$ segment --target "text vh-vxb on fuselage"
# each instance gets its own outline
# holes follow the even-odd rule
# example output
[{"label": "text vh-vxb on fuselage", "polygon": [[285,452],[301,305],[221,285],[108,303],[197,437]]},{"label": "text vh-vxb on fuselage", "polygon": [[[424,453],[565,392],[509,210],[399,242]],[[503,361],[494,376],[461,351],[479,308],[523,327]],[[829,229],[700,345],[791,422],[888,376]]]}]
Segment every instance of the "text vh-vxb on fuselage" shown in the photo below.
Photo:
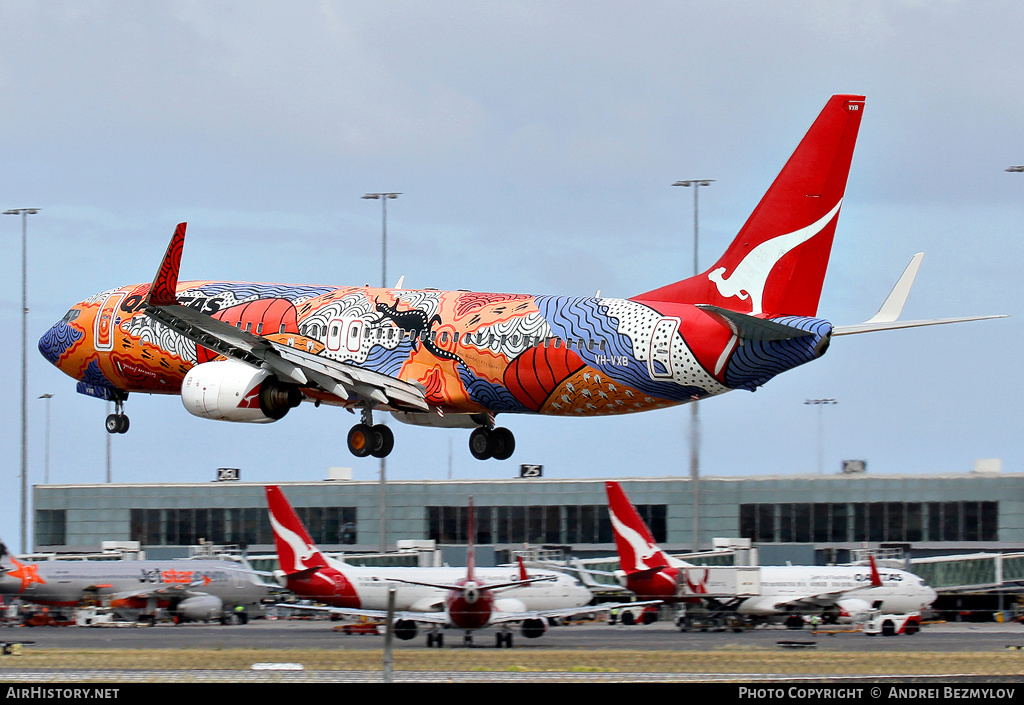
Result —
[{"label": "text vh-vxb on fuselage", "polygon": [[[645,411],[701,399],[736,389],[754,390],[778,374],[823,355],[837,329],[816,314],[864,104],[863,96],[833,95],[729,248],[707,272],[627,299],[209,281],[178,282],[186,225],[178,225],[153,282],[108,290],[75,305],[38,343],[41,354],[78,382],[78,391],[116,403],[106,425],[111,434],[128,430],[123,405],[129,393],[179,394],[188,412],[207,419],[257,423],[277,421],[302,401],[360,409],[362,418],[348,433],[348,448],[358,456],[386,457],[395,440],[390,427],[374,423],[374,412],[390,412],[409,424],[471,429],[469,448],[476,458],[510,458],[516,443],[509,429],[495,426],[495,415],[524,413],[581,417]],[[844,332],[851,333],[897,327],[890,312]]]}]

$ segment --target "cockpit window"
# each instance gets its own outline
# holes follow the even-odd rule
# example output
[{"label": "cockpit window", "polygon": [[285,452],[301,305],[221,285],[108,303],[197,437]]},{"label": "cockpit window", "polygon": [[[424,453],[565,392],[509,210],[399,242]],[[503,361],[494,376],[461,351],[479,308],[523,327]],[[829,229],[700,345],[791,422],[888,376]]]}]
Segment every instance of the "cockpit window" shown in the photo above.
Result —
[{"label": "cockpit window", "polygon": [[80,310],[76,308],[71,308],[65,315],[62,319],[63,322],[68,323],[78,318],[80,314]]}]

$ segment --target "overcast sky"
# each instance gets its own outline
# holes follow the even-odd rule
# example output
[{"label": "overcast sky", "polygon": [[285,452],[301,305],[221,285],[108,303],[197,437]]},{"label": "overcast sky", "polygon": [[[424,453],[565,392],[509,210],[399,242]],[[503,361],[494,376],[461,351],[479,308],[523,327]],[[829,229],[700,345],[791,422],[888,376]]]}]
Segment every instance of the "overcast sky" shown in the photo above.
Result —
[{"label": "overcast sky", "polygon": [[[817,472],[817,410],[803,401],[828,396],[840,402],[823,410],[825,472],[837,472],[843,459],[866,459],[869,474],[969,472],[978,458],[1002,458],[1004,472],[1024,470],[1024,435],[1020,415],[1021,283],[1024,176],[1003,169],[1024,162],[1024,5],[1016,2],[503,2],[7,2],[0,4],[0,208],[40,207],[29,220],[29,478],[44,481],[44,393],[51,393],[50,482],[103,482],[106,462],[105,403],[75,393],[75,383],[39,356],[35,342],[71,305],[103,289],[151,280],[177,221],[189,221],[181,278],[349,285],[379,282],[381,205],[359,198],[366,191],[402,192],[389,206],[389,278],[413,287],[627,297],[685,277],[692,270],[692,190],[670,187],[678,178],[716,179],[700,192],[701,264],[708,266],[731,240],[831,94],[863,93],[867,103],[819,315],[841,325],[871,317],[914,252],[927,253],[904,318],[1010,313],[1011,319],[838,338],[824,358],[776,378],[755,394],[739,391],[701,403],[703,475],[794,474]],[[355,479],[376,479],[378,461],[350,456],[343,437],[356,418],[338,409],[304,405],[273,426],[234,425],[193,418],[175,397],[130,397],[131,432],[111,439],[114,481],[208,481],[220,466],[240,467],[246,481],[318,480],[333,466],[353,467]],[[465,478],[511,478],[521,463],[543,463],[547,477],[687,475],[689,409],[590,420],[503,416],[519,445],[511,461],[474,461],[467,450],[468,432],[395,426],[396,448],[387,465],[393,479],[447,478]],[[10,336],[0,359],[7,371],[0,434],[7,461],[0,471],[0,534],[17,544],[20,381],[20,223],[0,218],[0,320]]]}]

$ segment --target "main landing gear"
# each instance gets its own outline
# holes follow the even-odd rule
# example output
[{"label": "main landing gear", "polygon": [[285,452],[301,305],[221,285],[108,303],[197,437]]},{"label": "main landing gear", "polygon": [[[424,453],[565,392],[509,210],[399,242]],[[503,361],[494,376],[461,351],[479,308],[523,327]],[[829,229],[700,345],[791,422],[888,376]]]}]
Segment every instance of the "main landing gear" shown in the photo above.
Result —
[{"label": "main landing gear", "polygon": [[362,412],[362,422],[353,426],[348,433],[347,442],[350,452],[357,457],[364,457],[371,456],[379,458],[384,458],[390,454],[394,446],[394,434],[388,426],[381,424],[373,425],[371,408],[364,408]]},{"label": "main landing gear", "polygon": [[115,413],[108,415],[105,421],[105,427],[108,433],[113,434],[125,434],[129,429],[130,424],[129,419],[124,413],[123,409],[125,400],[127,395],[123,397],[118,397],[114,399],[115,405]]},{"label": "main landing gear", "polygon": [[505,460],[512,456],[515,449],[515,439],[513,433],[506,428],[502,427],[489,428],[484,425],[475,429],[470,436],[469,443],[471,453],[477,460],[485,460],[491,458],[499,460]]}]

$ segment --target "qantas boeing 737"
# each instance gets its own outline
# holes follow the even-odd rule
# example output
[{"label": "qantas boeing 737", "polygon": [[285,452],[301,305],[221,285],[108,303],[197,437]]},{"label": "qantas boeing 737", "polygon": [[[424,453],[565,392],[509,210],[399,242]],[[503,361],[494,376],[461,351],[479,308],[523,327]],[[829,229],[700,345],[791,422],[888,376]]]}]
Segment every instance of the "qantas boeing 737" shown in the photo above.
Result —
[{"label": "qantas boeing 737", "polygon": [[[901,615],[926,609],[936,600],[937,593],[916,575],[899,569],[878,570],[872,557],[870,566],[764,566],[760,568],[760,594],[716,599],[723,611],[741,615],[753,621],[778,620],[794,617],[797,625],[802,625],[801,614],[821,614],[827,622],[856,619],[874,609]],[[609,512],[625,586],[639,597],[678,602],[698,600],[716,590],[707,584],[709,570],[669,556],[655,542],[649,529],[618,483],[610,481],[605,483],[609,505]]]},{"label": "qantas boeing 737", "polygon": [[131,393],[176,394],[190,413],[208,419],[254,423],[274,422],[303,401],[361,410],[361,421],[348,432],[348,448],[357,456],[387,457],[395,442],[389,426],[374,423],[374,412],[389,412],[408,424],[473,429],[468,442],[476,459],[508,459],[516,446],[512,431],[495,425],[495,415],[522,413],[583,417],[637,412],[686,403],[738,389],[753,391],[780,373],[822,356],[834,335],[976,319],[970,318],[897,322],[921,257],[916,257],[877,315],[865,324],[837,328],[816,314],[863,109],[864,96],[833,95],[725,254],[705,273],[627,299],[211,281],[178,282],[186,224],[178,224],[154,281],[107,290],[78,303],[38,341],[41,354],[78,382],[78,392],[114,402],[116,411],[105,421],[109,433],[123,433],[129,428],[123,405]]}]

